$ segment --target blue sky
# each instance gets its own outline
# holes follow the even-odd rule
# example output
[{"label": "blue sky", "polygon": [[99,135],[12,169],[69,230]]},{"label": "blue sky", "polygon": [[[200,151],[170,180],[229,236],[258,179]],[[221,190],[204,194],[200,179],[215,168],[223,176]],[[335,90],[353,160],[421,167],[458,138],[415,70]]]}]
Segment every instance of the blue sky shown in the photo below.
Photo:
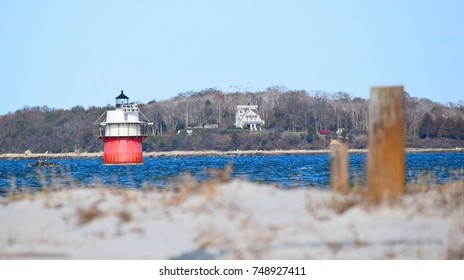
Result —
[{"label": "blue sky", "polygon": [[75,105],[92,106],[112,105],[121,88],[134,101],[164,100],[186,91],[215,88],[228,92],[238,90],[258,90],[277,85],[310,92],[318,90],[347,92],[354,96],[368,97],[371,86],[402,84],[411,95],[444,103],[464,101],[464,1],[418,1],[414,0],[372,1],[291,0],[279,1],[265,0],[195,1],[48,1],[0,0],[0,55],[1,115],[26,106],[47,106],[55,108],[69,108]]}]

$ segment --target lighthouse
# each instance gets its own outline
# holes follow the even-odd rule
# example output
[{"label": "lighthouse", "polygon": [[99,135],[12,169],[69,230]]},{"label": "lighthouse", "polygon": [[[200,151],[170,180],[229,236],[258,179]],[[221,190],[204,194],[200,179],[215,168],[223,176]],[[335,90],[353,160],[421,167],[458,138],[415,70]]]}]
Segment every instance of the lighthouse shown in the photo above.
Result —
[{"label": "lighthouse", "polygon": [[140,111],[136,103],[129,103],[129,99],[121,89],[121,94],[116,97],[116,105],[115,109],[106,111],[95,123],[98,127],[98,133],[99,137],[104,143],[103,164],[108,165],[114,165],[143,164],[142,141],[149,135],[149,129],[154,124],[148,120]]}]

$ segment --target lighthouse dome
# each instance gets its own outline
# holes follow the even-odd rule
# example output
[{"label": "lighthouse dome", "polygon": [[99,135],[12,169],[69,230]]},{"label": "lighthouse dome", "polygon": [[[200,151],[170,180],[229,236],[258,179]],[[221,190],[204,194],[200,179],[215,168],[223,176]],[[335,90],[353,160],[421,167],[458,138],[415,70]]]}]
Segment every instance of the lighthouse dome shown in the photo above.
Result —
[{"label": "lighthouse dome", "polygon": [[120,96],[119,94],[116,98],[116,108],[120,108],[123,105],[129,104],[129,97],[126,96],[123,92],[123,90],[121,90]]}]

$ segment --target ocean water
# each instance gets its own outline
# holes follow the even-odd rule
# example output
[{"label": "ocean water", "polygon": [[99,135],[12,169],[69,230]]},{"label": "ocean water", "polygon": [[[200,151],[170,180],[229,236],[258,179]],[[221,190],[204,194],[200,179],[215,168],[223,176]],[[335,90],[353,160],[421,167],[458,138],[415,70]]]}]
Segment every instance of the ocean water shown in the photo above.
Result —
[{"label": "ocean water", "polygon": [[[114,166],[106,166],[102,165],[101,159],[63,159],[49,160],[60,165],[52,167],[29,167],[28,164],[35,163],[35,160],[0,160],[0,194],[4,194],[13,188],[20,189],[40,189],[45,186],[51,187],[58,186],[80,186],[94,184],[101,184],[113,187],[139,188],[145,185],[152,187],[164,187],[184,173],[189,173],[198,180],[205,180],[209,178],[208,170],[225,168],[228,164],[233,166],[231,177],[247,180],[254,182],[274,184],[284,187],[292,187],[297,186],[304,187],[329,188],[330,179],[328,155],[282,155],[280,156],[232,156],[210,157],[177,157],[145,158],[144,165]],[[414,181],[427,179],[441,183],[451,180],[464,179],[464,153],[426,153],[422,154],[408,154],[406,158],[406,181]],[[349,156],[350,180],[352,184],[365,182],[365,176],[366,154],[353,154]]]}]

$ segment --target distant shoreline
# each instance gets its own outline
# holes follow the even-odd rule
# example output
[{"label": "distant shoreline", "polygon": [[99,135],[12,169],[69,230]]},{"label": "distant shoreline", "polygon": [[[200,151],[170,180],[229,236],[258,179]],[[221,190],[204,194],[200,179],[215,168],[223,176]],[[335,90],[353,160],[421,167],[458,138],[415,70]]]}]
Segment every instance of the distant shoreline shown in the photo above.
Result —
[{"label": "distant shoreline", "polygon": [[[170,151],[148,152],[144,152],[144,157],[152,158],[163,157],[184,157],[207,156],[242,156],[265,155],[301,155],[324,154],[328,154],[330,150],[326,149],[321,150],[246,150],[224,151],[216,151],[212,150],[206,151]],[[52,159],[69,158],[98,158],[102,156],[104,152],[88,153],[78,153],[72,152],[70,153],[34,153],[28,154],[10,153],[0,154],[0,159],[39,159],[48,158]],[[406,153],[435,153],[458,152],[464,152],[464,148],[451,148],[447,149],[437,148],[433,149],[411,148],[406,148]],[[368,149],[348,149],[349,153],[358,154],[367,153]]]}]

